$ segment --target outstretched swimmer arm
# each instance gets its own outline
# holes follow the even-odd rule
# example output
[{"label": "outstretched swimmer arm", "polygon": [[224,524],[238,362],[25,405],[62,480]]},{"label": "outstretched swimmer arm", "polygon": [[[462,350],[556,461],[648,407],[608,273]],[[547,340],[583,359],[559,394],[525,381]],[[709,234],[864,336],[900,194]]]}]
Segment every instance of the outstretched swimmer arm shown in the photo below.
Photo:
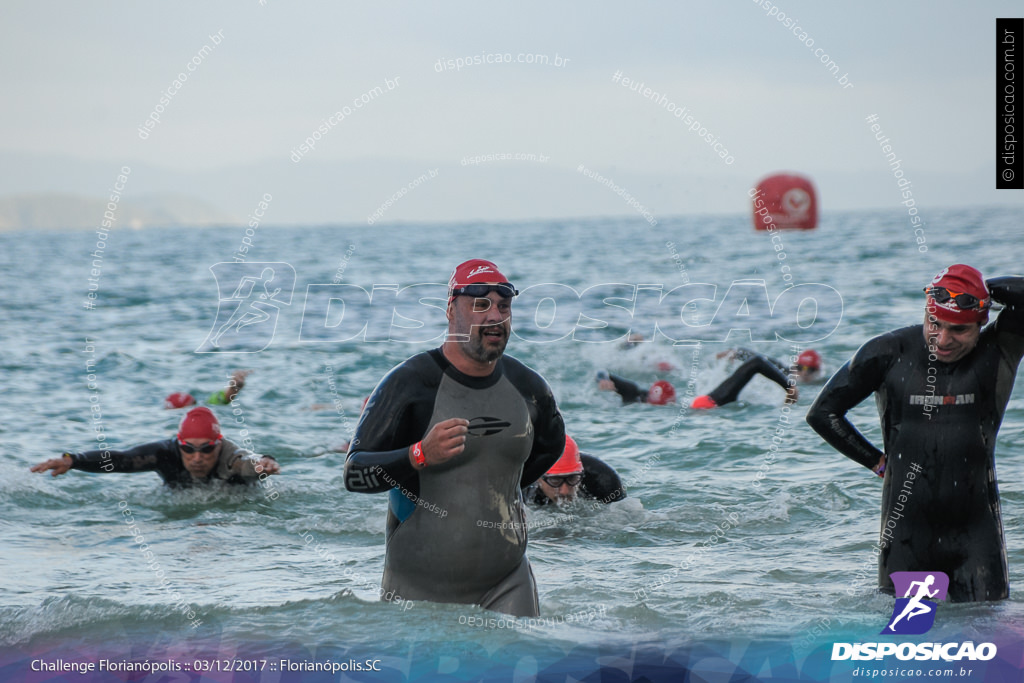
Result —
[{"label": "outstretched swimmer arm", "polygon": [[76,453],[64,452],[61,457],[47,460],[32,467],[31,472],[41,472],[52,470],[52,476],[57,476],[65,473],[71,469],[97,473],[114,472],[131,472],[150,471],[156,469],[158,454],[167,448],[167,442],[154,442],[136,446],[127,450],[115,450],[105,449]]}]

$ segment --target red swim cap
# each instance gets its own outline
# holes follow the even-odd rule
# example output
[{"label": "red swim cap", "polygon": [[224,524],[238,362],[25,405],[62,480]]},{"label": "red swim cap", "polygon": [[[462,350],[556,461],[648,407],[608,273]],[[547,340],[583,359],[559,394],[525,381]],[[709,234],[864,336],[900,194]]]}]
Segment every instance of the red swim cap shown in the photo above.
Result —
[{"label": "red swim cap", "polygon": [[565,447],[562,455],[558,461],[545,473],[551,476],[574,474],[583,472],[583,467],[577,444],[570,436],[566,435],[565,442]]},{"label": "red swim cap", "polygon": [[165,398],[164,405],[164,409],[178,409],[196,404],[195,398],[190,394],[181,392],[177,392],[169,395]]},{"label": "red swim cap", "polygon": [[821,357],[819,353],[812,349],[808,349],[799,354],[797,361],[798,365],[812,369],[820,369],[821,365]]},{"label": "red swim cap", "polygon": [[991,305],[991,300],[982,275],[976,268],[962,264],[956,264],[945,269],[935,276],[926,291],[934,287],[943,287],[952,294],[967,293],[982,301],[983,308],[961,309],[953,298],[940,304],[929,295],[927,299],[926,309],[929,315],[934,315],[937,319],[954,324],[977,323],[985,323],[988,319],[988,310]]},{"label": "red swim cap", "polygon": [[676,393],[674,387],[668,382],[664,380],[658,380],[649,389],[647,402],[656,405],[664,405],[675,401]]},{"label": "red swim cap", "polygon": [[453,290],[466,285],[483,283],[492,284],[507,283],[508,279],[501,273],[493,262],[481,259],[471,259],[460,264],[455,268],[450,278],[448,287],[449,301],[453,298]]},{"label": "red swim cap", "polygon": [[659,371],[665,372],[669,372],[675,369],[673,365],[666,361],[660,361],[655,365]]},{"label": "red swim cap", "polygon": [[182,420],[179,428],[178,437],[181,440],[205,438],[212,441],[221,438],[221,432],[218,420],[211,410],[205,407],[191,409]]},{"label": "red swim cap", "polygon": [[689,408],[696,409],[709,409],[718,407],[714,400],[708,395],[703,395],[695,398]]}]

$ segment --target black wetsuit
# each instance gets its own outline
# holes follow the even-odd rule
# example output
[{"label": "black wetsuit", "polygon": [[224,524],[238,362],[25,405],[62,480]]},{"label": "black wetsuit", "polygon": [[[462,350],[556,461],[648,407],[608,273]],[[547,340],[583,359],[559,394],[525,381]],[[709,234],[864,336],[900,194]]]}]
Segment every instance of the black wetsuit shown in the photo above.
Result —
[{"label": "black wetsuit", "polygon": [[[738,349],[735,353],[736,358],[744,361],[742,365],[726,379],[707,395],[719,407],[736,401],[739,394],[755,375],[760,374],[788,390],[790,385],[786,373],[788,369],[778,361],[746,349]],[[629,380],[609,372],[607,376],[612,382],[615,390],[621,397],[624,404],[648,401],[648,390]]]},{"label": "black wetsuit", "polygon": [[[253,454],[226,439],[222,441],[221,452],[217,462],[205,478],[197,479],[185,468],[175,438],[140,445],[127,450],[95,450],[71,455],[73,469],[91,472],[131,472],[156,471],[167,485],[176,488],[186,488],[196,483],[220,480],[230,484],[246,484],[258,480],[259,475],[254,468]],[[234,469],[239,458],[245,459],[240,472]]]},{"label": "black wetsuit", "polygon": [[[627,496],[619,476],[613,468],[598,458],[581,452],[580,457],[584,469],[583,477],[577,490],[577,497],[587,499],[595,499],[602,503],[610,503],[622,500]],[[540,489],[539,484],[535,482],[523,489],[524,497],[528,503],[539,505],[545,505],[553,501]]]},{"label": "black wetsuit", "polygon": [[[414,356],[392,370],[375,389],[360,419],[344,471],[347,490],[368,493],[391,492],[386,529],[386,554],[382,588],[404,599],[473,604],[519,616],[538,616],[539,608],[536,587],[526,554],[527,536],[521,486],[537,479],[558,460],[565,445],[564,425],[550,390],[540,376],[510,356],[501,357],[488,377],[470,377],[458,371],[444,356],[440,348]],[[471,421],[464,451],[445,463],[416,470],[409,461],[409,447],[424,438],[434,424],[455,417]]]},{"label": "black wetsuit", "polygon": [[643,388],[634,382],[612,373],[608,373],[608,378],[614,385],[614,389],[620,396],[624,404],[640,402],[645,403],[648,399],[649,389]]},{"label": "black wetsuit", "polygon": [[830,379],[807,414],[807,421],[832,447],[867,468],[875,468],[883,454],[854,428],[844,414],[874,392],[882,424],[886,463],[883,487],[878,586],[892,594],[891,571],[942,571],[949,575],[949,598],[954,601],[998,600],[1008,597],[1008,573],[994,459],[996,437],[1024,350],[1024,278],[999,278],[988,282],[993,299],[1008,305],[995,322],[982,329],[977,346],[965,357],[953,363],[930,361],[922,324],[900,329],[870,340]]},{"label": "black wetsuit", "polygon": [[739,368],[707,395],[719,407],[736,401],[740,393],[753,377],[759,374],[778,384],[787,391],[790,385],[786,373],[789,368],[775,360],[747,349],[738,349],[735,353],[735,358],[744,361]]}]

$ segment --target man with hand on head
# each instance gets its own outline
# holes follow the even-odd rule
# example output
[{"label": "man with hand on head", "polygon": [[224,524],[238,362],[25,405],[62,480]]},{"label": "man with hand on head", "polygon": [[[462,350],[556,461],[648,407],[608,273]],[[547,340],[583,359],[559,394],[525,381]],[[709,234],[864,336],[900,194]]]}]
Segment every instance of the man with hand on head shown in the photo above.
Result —
[{"label": "man with hand on head", "polygon": [[[878,579],[881,590],[893,594],[892,571],[944,571],[949,577],[949,596],[952,601],[988,601],[1008,598],[1008,571],[994,461],[996,438],[1024,350],[1024,277],[1001,277],[985,281],[976,268],[957,264],[941,271],[926,289],[925,323],[899,329],[869,340],[827,383],[808,412],[807,421],[833,448],[884,478]],[[867,440],[848,420],[845,413],[875,392],[882,425],[884,453]],[[1006,306],[994,323],[985,326],[993,300]]]},{"label": "man with hand on head", "polygon": [[209,408],[199,407],[189,411],[182,420],[177,435],[170,439],[148,443],[123,451],[105,449],[76,453],[64,453],[61,458],[50,459],[31,467],[32,472],[52,471],[52,476],[58,476],[72,469],[90,472],[133,472],[156,471],[168,486],[175,488],[186,488],[195,484],[220,480],[232,484],[247,484],[280,472],[280,467],[274,457],[258,456],[222,437],[218,420]]},{"label": "man with hand on head", "polygon": [[390,492],[382,589],[403,599],[472,604],[518,616],[539,616],[539,603],[533,574],[526,553],[527,539],[521,487],[538,479],[561,455],[565,439],[563,423],[548,385],[537,373],[504,353],[511,329],[511,304],[518,292],[492,262],[476,259],[459,264],[449,280],[448,335],[442,347],[415,355],[390,371],[375,389],[360,418],[345,467],[345,487],[350,491],[368,493]]}]

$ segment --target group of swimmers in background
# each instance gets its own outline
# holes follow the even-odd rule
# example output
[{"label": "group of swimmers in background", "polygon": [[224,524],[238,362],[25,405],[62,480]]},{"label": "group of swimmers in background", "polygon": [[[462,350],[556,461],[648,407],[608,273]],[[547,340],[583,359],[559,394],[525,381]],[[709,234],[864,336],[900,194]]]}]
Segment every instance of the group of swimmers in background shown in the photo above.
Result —
[{"label": "group of swimmers in background", "polygon": [[[128,472],[157,471],[171,487],[186,487],[198,482],[220,480],[233,484],[254,482],[262,476],[279,473],[280,467],[271,456],[258,456],[222,437],[217,417],[207,408],[192,409],[182,422],[175,440],[154,442],[123,451],[98,450],[81,453],[63,453],[61,458],[48,460],[33,467],[32,472],[50,471],[53,476],[75,469],[93,472]],[[524,499],[530,504],[567,503],[579,497],[610,503],[625,499],[626,492],[615,469],[597,457],[581,451],[571,436],[566,435],[565,449],[559,460],[538,480],[523,488]],[[722,406],[737,400],[739,393],[754,376],[761,375],[782,386],[787,392],[786,402],[796,402],[797,390],[787,371],[800,382],[816,381],[820,375],[821,357],[815,350],[804,350],[793,367],[787,368],[779,362],[756,352],[741,348],[719,352],[716,357],[742,361],[742,365],[709,394],[695,398],[690,408],[704,409]],[[601,371],[597,373],[599,390],[617,392],[625,403],[671,404],[677,399],[674,387],[666,380],[658,380],[648,389],[611,373]],[[229,405],[238,396],[252,370],[235,370],[224,389],[211,393],[205,402],[210,406]],[[163,399],[166,410],[190,408],[196,405],[195,392],[174,392]],[[642,340],[631,334],[627,343],[631,347]],[[658,369],[673,369],[669,363],[661,362]],[[347,453],[348,442],[340,450]]]}]

